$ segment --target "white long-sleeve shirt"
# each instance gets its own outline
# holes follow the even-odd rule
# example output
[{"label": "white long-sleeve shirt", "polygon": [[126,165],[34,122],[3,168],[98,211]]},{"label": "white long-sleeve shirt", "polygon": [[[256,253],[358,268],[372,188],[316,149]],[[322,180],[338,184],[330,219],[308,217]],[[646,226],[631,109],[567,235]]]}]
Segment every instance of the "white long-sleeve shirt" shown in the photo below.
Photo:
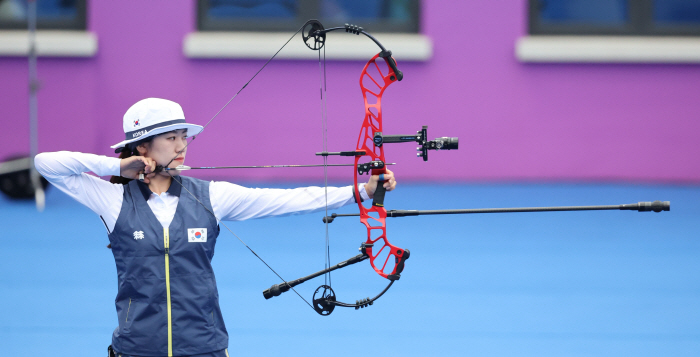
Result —
[{"label": "white long-sleeve shirt", "polygon": [[[91,172],[99,176],[120,176],[120,159],[97,155],[74,152],[63,151],[38,154],[35,159],[35,167],[49,182],[102,217],[108,232],[113,230],[122,206],[124,188],[123,184],[114,184],[87,173]],[[209,187],[210,200],[214,214],[218,220],[238,221],[262,217],[309,213],[324,210],[326,206],[326,190],[322,187],[308,187],[293,189],[273,189],[247,188],[232,183],[212,181]],[[164,192],[159,195],[152,192],[147,202],[159,221],[164,227],[168,227],[174,216],[179,200],[178,196]],[[352,186],[344,187],[328,187],[328,209],[335,209],[354,202]],[[362,184],[357,186],[363,200],[369,198]],[[180,194],[189,194],[185,190]]]}]

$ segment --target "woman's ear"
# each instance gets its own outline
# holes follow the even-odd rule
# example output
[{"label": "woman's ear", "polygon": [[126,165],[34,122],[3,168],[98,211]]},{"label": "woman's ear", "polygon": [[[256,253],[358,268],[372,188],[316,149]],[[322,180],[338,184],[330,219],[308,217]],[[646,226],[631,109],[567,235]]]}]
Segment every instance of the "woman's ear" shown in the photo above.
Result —
[{"label": "woman's ear", "polygon": [[150,149],[149,142],[145,142],[137,146],[137,149],[140,155],[141,156],[145,156],[145,155],[148,151]]}]

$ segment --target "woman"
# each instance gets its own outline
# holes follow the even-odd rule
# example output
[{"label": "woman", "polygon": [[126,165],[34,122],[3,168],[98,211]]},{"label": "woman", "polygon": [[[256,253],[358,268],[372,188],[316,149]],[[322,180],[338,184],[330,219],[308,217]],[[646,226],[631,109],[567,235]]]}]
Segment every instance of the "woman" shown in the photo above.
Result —
[{"label": "woman", "polygon": [[[111,147],[122,154],[117,158],[70,152],[43,153],[36,156],[35,163],[38,170],[48,181],[99,215],[107,230],[118,273],[118,293],[115,301],[119,324],[113,333],[112,346],[117,355],[227,357],[228,335],[220,312],[217,288],[211,262],[219,229],[219,220],[238,220],[314,212],[325,209],[325,189],[318,187],[291,189],[250,189],[226,182],[211,182],[180,176],[178,171],[158,171],[158,165],[174,168],[185,163],[187,135],[198,135],[203,127],[186,123],[181,106],[165,99],[149,98],[135,103],[124,115],[123,126],[127,139]],[[332,209],[354,203],[354,186],[328,189],[328,208]],[[367,184],[357,187],[363,199],[371,198],[379,181],[379,176],[372,176]],[[391,172],[386,170],[384,187],[389,191],[395,188],[396,182]],[[92,172],[100,176],[113,175],[110,183],[85,172]],[[143,181],[137,179],[141,174]]]}]

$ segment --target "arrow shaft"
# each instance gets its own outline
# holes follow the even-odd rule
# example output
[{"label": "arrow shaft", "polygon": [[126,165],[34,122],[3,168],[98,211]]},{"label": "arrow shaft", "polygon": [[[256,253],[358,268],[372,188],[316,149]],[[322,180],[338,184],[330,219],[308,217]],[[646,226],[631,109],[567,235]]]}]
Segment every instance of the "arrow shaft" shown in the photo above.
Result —
[{"label": "arrow shaft", "polygon": [[[181,165],[175,168],[164,168],[165,171],[177,170],[182,171],[187,170],[210,169],[237,169],[260,168],[287,168],[310,167],[345,166],[354,166],[354,164],[330,164],[326,165],[322,164],[315,164],[311,165],[266,165],[244,166],[226,166],[204,167],[192,167]],[[395,163],[387,163],[384,165],[395,165]]]}]

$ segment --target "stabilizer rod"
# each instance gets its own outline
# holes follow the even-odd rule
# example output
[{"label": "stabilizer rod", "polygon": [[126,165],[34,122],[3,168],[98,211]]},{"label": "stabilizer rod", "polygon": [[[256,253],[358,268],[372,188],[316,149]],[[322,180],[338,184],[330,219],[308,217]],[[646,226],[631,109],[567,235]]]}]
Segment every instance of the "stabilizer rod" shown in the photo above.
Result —
[{"label": "stabilizer rod", "polygon": [[345,261],[339,263],[331,267],[301,278],[284,283],[276,284],[263,292],[265,299],[269,299],[273,297],[278,296],[284,292],[288,291],[290,288],[322,275],[340,268],[354,264],[369,258],[364,252]]},{"label": "stabilizer rod", "polygon": [[[460,214],[489,213],[504,213],[527,212],[575,211],[606,210],[633,210],[641,212],[652,212],[670,211],[670,201],[656,201],[652,202],[641,202],[634,204],[608,205],[588,206],[568,206],[546,207],[497,208],[467,209],[435,210],[393,210],[387,211],[387,217],[399,217],[425,215]],[[337,217],[342,217],[359,216],[359,213],[351,214],[334,214],[324,217],[322,221],[330,223]]]}]

